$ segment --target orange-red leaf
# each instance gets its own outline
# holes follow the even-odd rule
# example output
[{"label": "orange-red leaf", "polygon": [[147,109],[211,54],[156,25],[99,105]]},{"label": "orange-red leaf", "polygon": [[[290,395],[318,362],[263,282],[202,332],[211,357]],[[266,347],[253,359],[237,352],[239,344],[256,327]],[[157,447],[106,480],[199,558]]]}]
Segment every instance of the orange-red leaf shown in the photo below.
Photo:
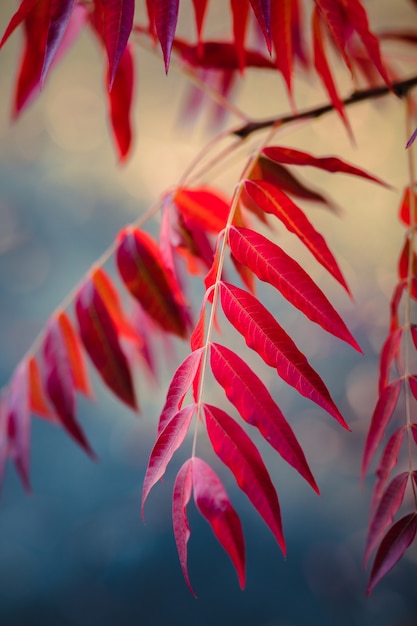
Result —
[{"label": "orange-red leaf", "polygon": [[79,337],[74,328],[72,322],[66,313],[63,311],[57,315],[57,320],[65,347],[73,382],[74,388],[85,395],[92,396],[92,391]]},{"label": "orange-red leaf", "polygon": [[133,409],[137,410],[137,403],[129,364],[120,346],[117,329],[101,295],[92,281],[88,279],[79,291],[75,305],[80,334],[84,347],[103,381],[115,395]]},{"label": "orange-red leaf", "polygon": [[184,297],[178,284],[165,264],[160,250],[152,238],[146,233],[138,228],[128,227],[120,233],[116,258],[119,272],[127,288],[132,296],[136,298],[148,315],[165,330],[183,337],[187,336],[190,320]]},{"label": "orange-red leaf", "polygon": [[110,111],[110,118],[113,134],[121,163],[128,157],[131,147],[133,134],[132,127],[132,109],[134,86],[134,74],[133,51],[132,47],[128,44],[125,48],[122,55],[119,60],[113,77],[112,88],[108,95]]},{"label": "orange-red leaf", "polygon": [[54,421],[55,419],[54,414],[48,402],[43,388],[40,370],[38,361],[33,355],[28,359],[30,395],[30,407],[31,411],[44,418]]},{"label": "orange-red leaf", "polygon": [[197,189],[183,188],[178,188],[174,196],[174,201],[179,211],[187,221],[193,223],[204,230],[217,234],[225,227],[229,213],[229,202],[223,196],[209,188],[202,187]]}]

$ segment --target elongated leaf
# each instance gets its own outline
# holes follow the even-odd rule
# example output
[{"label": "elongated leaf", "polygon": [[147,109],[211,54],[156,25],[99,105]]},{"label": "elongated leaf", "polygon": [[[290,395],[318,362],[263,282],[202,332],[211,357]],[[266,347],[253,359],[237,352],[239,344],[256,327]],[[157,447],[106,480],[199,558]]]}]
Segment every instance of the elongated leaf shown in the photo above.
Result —
[{"label": "elongated leaf", "polygon": [[75,4],[75,0],[55,0],[52,4],[51,18],[48,33],[44,60],[44,64],[42,69],[41,80],[43,82],[55,55],[63,39],[70,22],[71,17]]},{"label": "elongated leaf", "polygon": [[232,15],[233,27],[233,36],[238,58],[240,72],[243,73],[245,66],[245,41],[248,23],[249,9],[249,0],[230,0],[230,6]]},{"label": "elongated leaf", "polygon": [[270,30],[271,18],[271,0],[249,0],[255,15],[264,35],[267,46],[269,53],[271,53],[271,34]]},{"label": "elongated leaf", "polygon": [[381,394],[388,383],[390,370],[392,364],[397,357],[399,353],[403,332],[403,328],[397,328],[389,334],[381,350],[380,361],[379,388],[379,394]]},{"label": "elongated leaf", "polygon": [[142,516],[144,516],[144,509],[145,503],[150,492],[153,487],[162,477],[165,473],[167,467],[175,452],[182,444],[188,432],[195,409],[195,405],[188,405],[174,415],[159,434],[151,452],[144,480],[142,495]]},{"label": "elongated leaf", "polygon": [[88,375],[80,340],[68,315],[63,311],[58,314],[57,319],[62,338],[64,343],[73,383],[75,389],[87,396],[92,396],[92,390]]},{"label": "elongated leaf", "polygon": [[190,535],[190,530],[187,517],[186,508],[191,496],[192,490],[192,467],[193,459],[188,459],[182,466],[177,474],[173,489],[172,508],[172,514],[174,535],[179,557],[181,568],[188,587],[193,595],[196,595],[191,586],[189,578],[187,562],[187,546]]},{"label": "elongated leaf", "polygon": [[275,2],[271,2],[271,35],[276,57],[276,64],[282,75],[285,81],[289,95],[292,96],[293,51],[293,21],[292,17],[293,9],[293,0],[281,0],[279,3]]},{"label": "elongated leaf", "polygon": [[388,186],[385,182],[362,169],[348,163],[336,157],[317,157],[309,153],[291,148],[280,146],[271,146],[263,149],[262,154],[274,161],[281,164],[285,164],[303,166],[311,166],[332,173],[343,173],[363,178],[379,184],[386,187]]},{"label": "elongated leaf", "polygon": [[343,3],[336,0],[315,0],[315,4],[333,40],[342,56],[347,68],[352,71],[350,60],[346,52],[346,47],[348,30],[347,25],[347,17],[346,10]]},{"label": "elongated leaf", "polygon": [[120,162],[124,162],[130,153],[133,135],[132,124],[132,108],[134,88],[134,75],[133,52],[131,46],[127,44],[120,58],[112,80],[112,88],[109,94],[110,117],[113,134],[118,152]]},{"label": "elongated leaf", "polygon": [[168,72],[170,61],[171,51],[174,39],[177,24],[179,5],[179,0],[152,0],[155,25],[158,38],[160,42],[163,54],[165,67],[165,71]]},{"label": "elongated leaf", "polygon": [[117,253],[117,266],[121,276],[128,290],[137,300],[152,319],[156,322],[165,330],[183,337],[187,335],[189,324],[189,313],[179,286],[164,264],[161,252],[152,238],[145,232],[136,228],[129,227],[120,232]]},{"label": "elongated leaf", "polygon": [[120,346],[117,330],[101,296],[94,284],[89,279],[81,288],[78,294],[75,305],[80,334],[84,347],[101,377],[104,382],[115,395],[134,410],[138,408],[130,369],[127,359]]},{"label": "elongated leaf", "polygon": [[214,450],[219,458],[227,465],[234,475],[238,485],[247,496],[271,530],[275,537],[284,555],[286,550],[283,532],[279,502],[275,489],[259,452],[244,430],[229,416],[222,410],[214,406],[205,404],[204,409],[207,431]]},{"label": "elongated leaf", "polygon": [[116,76],[117,69],[127,45],[132,30],[135,7],[135,0],[100,0],[102,7],[103,31],[103,35],[109,63],[109,89],[112,89]]},{"label": "elongated leaf", "polygon": [[[200,46],[191,44],[179,38],[175,38],[173,44],[173,48],[187,64],[194,68],[209,69],[226,70],[230,71],[239,70],[241,61],[234,43],[219,41],[204,41]],[[252,49],[245,49],[243,54],[244,58],[245,67],[257,67],[276,71],[276,64],[270,59],[256,50]]]},{"label": "elongated leaf", "polygon": [[386,444],[379,464],[376,473],[378,479],[375,485],[372,500],[371,510],[374,511],[380,501],[391,472],[397,464],[399,454],[405,433],[405,428],[401,427],[394,431]]},{"label": "elongated leaf", "polygon": [[181,408],[185,395],[190,388],[199,369],[203,352],[203,347],[190,353],[184,360],[177,369],[171,381],[167,394],[166,400],[159,419],[158,430],[158,436],[163,432],[167,425]]},{"label": "elongated leaf", "polygon": [[227,348],[213,342],[210,346],[210,363],[215,378],[224,389],[227,397],[236,408],[245,421],[258,429],[265,439],[282,457],[286,461],[299,472],[318,494],[319,491],[304,454],[289,424],[261,380],[239,356]]},{"label": "elongated leaf", "polygon": [[313,16],[313,37],[314,65],[318,75],[322,81],[331,101],[332,105],[339,115],[345,126],[350,136],[352,136],[352,133],[349,121],[346,115],[343,103],[340,97],[328,63],[324,45],[324,37],[320,15],[316,9],[314,9]]},{"label": "elongated leaf", "polygon": [[237,573],[240,586],[243,590],[245,583],[245,549],[243,532],[240,520],[230,501],[225,489],[216,473],[201,458],[193,457],[192,462],[193,492],[196,505],[200,513],[209,523],[217,539],[231,559]]},{"label": "elongated leaf", "polygon": [[91,278],[103,301],[108,312],[111,316],[114,323],[119,333],[131,340],[141,343],[141,339],[134,327],[125,314],[122,308],[122,304],[118,293],[112,281],[107,273],[101,268],[95,268],[91,274]]},{"label": "elongated leaf", "polygon": [[403,381],[398,378],[385,387],[382,393],[379,397],[371,419],[371,423],[366,440],[362,465],[362,476],[366,475],[370,463],[382,438],[388,424],[395,410],[402,387]]},{"label": "elongated leaf", "polygon": [[229,213],[229,202],[217,192],[205,187],[195,189],[181,188],[177,189],[174,197],[174,201],[178,209],[185,219],[205,230],[217,234],[225,227]]},{"label": "elongated leaf", "polygon": [[257,352],[267,364],[277,369],[279,376],[285,381],[296,389],[299,393],[313,401],[335,418],[342,426],[348,429],[346,422],[333,401],[323,381],[291,339],[265,307],[252,295],[232,285],[220,282],[220,294],[223,311],[230,322],[243,336],[248,346]]},{"label": "elongated leaf", "polygon": [[249,196],[264,212],[275,215],[285,226],[290,231],[297,235],[318,261],[346,290],[349,294],[349,289],[334,257],[321,234],[316,231],[303,212],[289,197],[273,185],[263,181],[257,181],[245,180],[245,189]]},{"label": "elongated leaf", "polygon": [[73,438],[91,457],[95,456],[75,416],[75,398],[74,381],[71,366],[61,328],[60,322],[55,316],[48,324],[43,346],[44,368],[44,386],[49,399],[62,425]]},{"label": "elongated leaf", "polygon": [[417,513],[410,513],[399,520],[390,528],[380,545],[374,561],[367,590],[367,595],[369,595],[375,586],[394,566],[401,558],[406,550],[411,544],[415,537],[417,529]]},{"label": "elongated leaf", "polygon": [[194,12],[197,35],[197,37],[199,44],[202,40],[202,32],[208,4],[208,0],[192,0]]},{"label": "elongated leaf", "polygon": [[369,529],[365,551],[364,562],[367,563],[373,550],[383,536],[387,529],[392,523],[395,515],[400,507],[403,501],[409,476],[409,472],[402,472],[391,481],[384,493],[371,521]]},{"label": "elongated leaf", "polygon": [[344,322],[321,290],[299,264],[285,253],[281,248],[263,236],[252,230],[232,226],[229,230],[229,241],[231,250],[239,262],[247,266],[259,279],[269,283],[279,290],[288,301],[300,310],[310,319],[332,334],[347,342],[361,353],[361,349],[347,328]]},{"label": "elongated leaf", "polygon": [[38,361],[33,355],[28,360],[30,404],[30,410],[39,416],[52,421],[55,421],[54,413],[48,402],[43,388],[40,369]]},{"label": "elongated leaf", "polygon": [[[31,421],[29,399],[29,375],[27,361],[22,361],[15,371],[11,380],[8,391],[4,408],[4,418],[6,422],[6,430],[5,435],[8,442],[7,449],[8,455],[12,457],[19,475],[26,490],[30,491],[29,467],[30,463],[30,443]],[[0,478],[2,478],[3,468],[2,452],[0,450]]]},{"label": "elongated leaf", "polygon": [[28,15],[32,10],[39,0],[22,0],[17,10],[12,17],[4,33],[0,42],[0,50],[8,39],[13,33],[24,21]]}]

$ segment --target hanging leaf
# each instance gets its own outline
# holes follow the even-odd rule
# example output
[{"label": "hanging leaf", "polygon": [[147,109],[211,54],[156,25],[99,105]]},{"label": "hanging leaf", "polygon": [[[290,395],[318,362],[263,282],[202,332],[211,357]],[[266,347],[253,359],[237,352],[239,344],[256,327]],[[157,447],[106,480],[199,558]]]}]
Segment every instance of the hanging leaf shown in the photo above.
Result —
[{"label": "hanging leaf", "polygon": [[379,396],[383,391],[383,390],[387,385],[389,381],[389,375],[391,366],[398,355],[400,350],[401,341],[403,334],[403,328],[398,328],[389,334],[381,350],[380,360],[379,389]]},{"label": "hanging leaf", "polygon": [[193,0],[193,5],[195,20],[197,34],[197,38],[200,45],[202,39],[202,34],[203,26],[207,10],[208,0]]},{"label": "hanging leaf", "polygon": [[128,44],[125,48],[120,58],[112,80],[112,88],[108,95],[110,110],[110,119],[116,146],[118,150],[119,158],[120,162],[124,162],[130,153],[133,135],[132,126],[132,109],[134,85],[134,73],[133,54],[132,47]]},{"label": "hanging leaf", "polygon": [[402,387],[403,383],[402,379],[397,379],[385,387],[382,393],[379,397],[371,419],[371,423],[366,440],[362,466],[362,477],[366,475],[370,463],[382,438],[388,424],[395,410]]},{"label": "hanging leaf", "polygon": [[217,539],[231,559],[237,573],[241,590],[245,585],[245,549],[243,532],[240,520],[230,501],[228,496],[219,478],[209,465],[199,458],[195,456],[192,460],[193,493],[196,506],[201,514],[209,523]]},{"label": "hanging leaf", "polygon": [[82,350],[80,340],[68,315],[63,310],[57,315],[57,319],[62,339],[64,343],[73,383],[75,389],[87,396],[92,396],[92,391]]},{"label": "hanging leaf", "polygon": [[229,242],[231,250],[239,262],[247,266],[260,279],[272,285],[281,292],[284,297],[308,317],[330,333],[352,345],[357,351],[362,352],[359,346],[334,308],[321,290],[297,262],[286,254],[281,248],[261,235],[252,230],[232,226],[229,230]]},{"label": "hanging leaf", "polygon": [[230,4],[233,26],[233,38],[236,49],[239,66],[239,71],[243,73],[245,66],[245,42],[247,30],[249,13],[249,0],[231,0]]},{"label": "hanging leaf", "polygon": [[126,227],[119,235],[119,243],[116,256],[118,270],[127,288],[131,294],[141,305],[149,316],[164,330],[178,335],[183,338],[187,337],[190,321],[189,312],[179,286],[164,264],[161,252],[154,240],[145,232],[135,227]]},{"label": "hanging leaf", "polygon": [[135,0],[98,0],[98,4],[101,5],[102,17],[102,32],[109,63],[108,82],[110,91],[112,90],[116,76],[117,69],[124,53],[132,30],[135,10]]},{"label": "hanging leaf", "polygon": [[33,355],[28,360],[29,384],[30,401],[29,404],[31,411],[41,417],[52,421],[56,420],[55,415],[47,399],[43,388],[40,369],[38,361]]},{"label": "hanging leaf", "polygon": [[75,416],[76,409],[75,404],[75,388],[71,362],[67,352],[66,341],[63,336],[62,327],[58,317],[53,317],[48,324],[43,345],[43,354],[44,370],[43,374],[45,391],[62,425],[77,443],[93,458],[96,458]]},{"label": "hanging leaf", "polygon": [[159,432],[156,442],[153,447],[150,456],[144,480],[142,494],[142,517],[144,517],[144,507],[148,496],[152,488],[164,475],[167,467],[175,452],[182,444],[188,432],[195,409],[195,405],[188,405],[176,413],[166,424],[163,430]]},{"label": "hanging leaf", "polygon": [[226,225],[229,214],[229,202],[217,192],[205,187],[195,189],[179,188],[175,191],[174,201],[179,211],[186,220],[205,230],[216,234],[220,232]]},{"label": "hanging leaf", "polygon": [[152,0],[154,20],[155,22],[156,30],[163,54],[166,74],[168,72],[170,61],[171,51],[174,39],[177,24],[179,5],[179,0]]},{"label": "hanging leaf", "polygon": [[51,3],[52,10],[46,45],[44,61],[41,77],[41,82],[44,82],[47,73],[63,39],[70,22],[71,17],[75,6],[75,0],[59,0]]},{"label": "hanging leaf", "polygon": [[22,0],[17,10],[12,17],[4,33],[0,42],[0,50],[8,39],[13,33],[25,20],[29,14],[35,6],[40,0]]},{"label": "hanging leaf", "polygon": [[242,428],[222,410],[212,405],[204,404],[203,406],[207,430],[213,448],[218,457],[227,465],[234,475],[238,485],[247,496],[271,530],[275,537],[284,555],[286,551],[282,527],[280,508],[276,492],[268,472],[256,447]]},{"label": "hanging leaf", "polygon": [[121,348],[116,327],[103,299],[92,281],[87,280],[81,288],[77,296],[75,306],[81,340],[99,375],[111,391],[121,400],[134,410],[138,410],[131,372],[127,359]]},{"label": "hanging leaf", "polygon": [[254,13],[263,33],[267,46],[269,54],[271,52],[271,28],[270,30],[271,22],[271,0],[249,0]]},{"label": "hanging leaf", "polygon": [[4,470],[4,464],[8,454],[14,462],[19,475],[26,490],[30,491],[29,467],[30,463],[30,441],[31,421],[29,399],[29,385],[28,366],[26,361],[22,361],[13,374],[4,403],[0,401],[3,406],[0,409],[0,414],[3,412],[3,417],[0,415],[0,419],[4,420],[4,432],[1,438],[4,442],[0,442],[0,479],[2,479]]},{"label": "hanging leaf", "polygon": [[186,582],[189,589],[194,596],[196,595],[191,586],[188,573],[187,558],[187,546],[190,535],[190,530],[187,517],[186,508],[189,502],[192,491],[192,469],[193,459],[188,459],[179,470],[174,485],[172,503],[172,514],[174,535],[179,557],[181,568]]},{"label": "hanging leaf", "polygon": [[302,450],[291,428],[267,389],[261,380],[239,356],[227,348],[213,342],[210,346],[210,363],[215,378],[224,389],[227,397],[247,423],[257,428],[264,438],[282,457],[286,461],[299,472],[318,494],[319,491]]},{"label": "hanging leaf", "polygon": [[406,550],[411,544],[415,537],[417,529],[417,513],[410,513],[399,520],[392,526],[385,536],[380,545],[374,561],[367,590],[367,595],[369,595],[378,582],[388,573],[401,558]]},{"label": "hanging leaf", "polygon": [[404,439],[405,431],[405,427],[400,427],[390,437],[385,447],[378,466],[376,473],[378,479],[375,485],[372,500],[371,510],[374,511],[380,501],[391,472],[398,462],[399,453]]},{"label": "hanging leaf", "polygon": [[265,307],[252,295],[232,285],[220,282],[220,293],[222,308],[228,320],[243,336],[248,346],[257,352],[268,365],[277,369],[279,376],[301,394],[316,403],[336,419],[343,427],[348,429],[346,422],[333,401],[323,381],[291,339]]},{"label": "hanging leaf", "polygon": [[275,215],[285,226],[290,231],[297,235],[310,251],[321,265],[350,293],[349,289],[334,257],[321,234],[316,231],[303,212],[289,197],[274,186],[264,181],[256,181],[246,180],[244,184],[246,191],[251,199],[266,213]]},{"label": "hanging leaf", "polygon": [[294,54],[293,47],[293,8],[294,0],[281,0],[279,3],[275,2],[271,2],[271,36],[273,44],[275,50],[276,64],[284,79],[290,98],[292,97],[292,88],[293,58]]}]

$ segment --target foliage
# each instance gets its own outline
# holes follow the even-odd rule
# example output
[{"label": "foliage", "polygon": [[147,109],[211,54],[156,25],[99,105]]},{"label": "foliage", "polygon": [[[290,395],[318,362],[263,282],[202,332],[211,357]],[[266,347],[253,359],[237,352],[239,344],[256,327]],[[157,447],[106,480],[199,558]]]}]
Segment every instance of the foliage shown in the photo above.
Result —
[{"label": "foliage", "polygon": [[[319,493],[319,489],[291,426],[260,377],[241,355],[215,340],[221,325],[233,327],[246,343],[279,377],[334,418],[344,428],[349,428],[324,381],[279,322],[255,294],[257,281],[268,283],[307,318],[360,352],[361,348],[330,301],[308,272],[273,241],[273,228],[278,222],[299,239],[309,252],[349,294],[349,288],[327,239],[317,231],[300,205],[300,200],[330,205],[321,191],[304,184],[298,172],[307,166],[328,172],[363,178],[373,184],[388,184],[339,157],[312,154],[276,143],[282,126],[335,111],[352,136],[347,108],[357,101],[385,96],[405,98],[411,175],[398,214],[407,231],[398,264],[398,281],[390,303],[391,323],[381,354],[378,396],[364,448],[362,472],[365,477],[376,453],[383,449],[377,467],[365,561],[377,550],[370,575],[368,593],[387,574],[414,540],[417,530],[417,471],[414,464],[417,428],[412,416],[417,398],[417,377],[412,360],[417,346],[417,325],[413,321],[412,306],[417,297],[417,262],[415,243],[417,205],[412,158],[414,103],[409,93],[417,80],[398,73],[393,59],[382,56],[381,41],[396,38],[413,53],[417,39],[417,32],[373,33],[364,4],[359,0],[317,0],[303,4],[298,0],[230,0],[232,39],[208,40],[203,36],[210,4],[205,0],[193,0],[196,41],[176,36],[180,0],[146,0],[147,21],[136,18],[139,12],[134,0],[22,0],[2,37],[1,48],[18,27],[24,34],[24,50],[16,80],[13,114],[17,118],[40,91],[49,74],[83,29],[89,29],[106,54],[108,110],[119,161],[127,160],[132,147],[132,112],[135,77],[134,50],[144,45],[160,48],[167,73],[173,57],[195,84],[225,110],[233,109],[231,90],[237,75],[248,71],[280,73],[285,83],[293,112],[284,117],[258,121],[242,117],[242,125],[220,133],[195,160],[174,189],[168,190],[148,213],[121,231],[110,248],[76,288],[71,302],[59,307],[15,370],[0,399],[0,475],[11,457],[27,490],[30,486],[29,458],[31,414],[61,425],[89,455],[95,456],[76,417],[76,394],[92,396],[85,356],[112,393],[135,411],[140,409],[132,371],[139,359],[142,367],[152,372],[151,345],[156,334],[171,335],[189,342],[190,352],[174,372],[166,396],[143,484],[142,512],[151,490],[164,475],[171,460],[193,427],[192,455],[180,468],[174,483],[172,507],[173,528],[183,575],[192,592],[187,566],[187,545],[190,535],[186,509],[191,497],[232,561],[241,587],[245,584],[245,544],[240,520],[218,475],[197,453],[198,440],[205,431],[216,456],[230,469],[238,485],[270,529],[285,555],[285,541],[277,492],[260,453],[252,439],[253,428]],[[254,133],[262,138],[247,161],[229,198],[207,181],[213,161],[226,160],[232,151]],[[292,83],[295,74],[319,77],[329,99],[323,106],[299,112]],[[343,99],[331,65],[335,57],[346,66],[357,89]],[[227,411],[206,401],[205,387],[210,372],[230,403]],[[192,275],[205,287],[197,323],[185,290]],[[206,154],[226,136],[237,140],[233,146],[202,166]],[[159,240],[154,239],[144,228],[147,219],[161,213]],[[113,259],[123,286],[123,297],[103,265]],[[202,99],[189,105],[186,114],[193,115],[208,104]],[[395,410],[402,394],[406,412]],[[132,308],[128,311],[123,303],[128,295]]]}]

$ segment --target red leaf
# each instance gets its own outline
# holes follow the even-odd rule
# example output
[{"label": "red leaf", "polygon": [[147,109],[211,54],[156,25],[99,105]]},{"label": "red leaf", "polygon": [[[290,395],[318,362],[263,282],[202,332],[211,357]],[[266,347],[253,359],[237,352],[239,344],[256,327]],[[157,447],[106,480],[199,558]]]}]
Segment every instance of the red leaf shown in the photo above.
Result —
[{"label": "red leaf", "polygon": [[276,57],[276,65],[282,74],[286,84],[288,92],[291,97],[292,91],[293,53],[293,44],[292,40],[293,30],[293,0],[281,0],[279,3],[275,2],[271,2],[271,35]]},{"label": "red leaf", "polygon": [[394,517],[401,505],[403,501],[409,476],[409,472],[403,472],[393,479],[385,491],[377,508],[372,518],[369,529],[365,551],[364,562],[367,563],[372,551],[381,539],[387,529],[393,521]]},{"label": "red leaf", "polygon": [[229,241],[232,252],[239,262],[247,266],[259,279],[269,283],[279,290],[288,301],[300,310],[310,319],[332,334],[348,343],[361,352],[360,348],[339,315],[321,290],[299,264],[285,253],[281,248],[256,232],[251,230],[232,226],[229,230]]},{"label": "red leaf", "polygon": [[231,470],[239,486],[249,499],[271,530],[275,537],[284,555],[286,550],[282,527],[280,508],[277,494],[261,456],[258,450],[244,430],[230,417],[222,410],[212,405],[204,404],[204,409],[207,431],[214,450],[217,455]]},{"label": "red leaf", "polygon": [[181,568],[188,587],[193,595],[195,596],[189,579],[187,563],[187,546],[190,535],[190,531],[186,511],[186,507],[191,497],[192,485],[192,469],[193,459],[188,459],[179,470],[174,484],[172,504],[172,514],[174,535],[179,556]]},{"label": "red leaf", "polygon": [[416,224],[417,222],[417,193],[414,191],[412,203],[411,200],[410,187],[406,187],[404,191],[400,206],[399,213],[400,220],[407,226],[411,226],[411,204],[413,204],[414,209],[413,223]]},{"label": "red leaf", "polygon": [[52,421],[56,420],[54,414],[46,398],[42,384],[40,369],[38,362],[34,356],[31,356],[28,360],[29,378],[30,410],[40,416]]},{"label": "red leaf", "polygon": [[389,334],[381,350],[380,361],[379,388],[379,393],[380,395],[388,383],[390,369],[392,364],[397,357],[399,353],[403,332],[403,328],[397,328]]},{"label": "red leaf", "polygon": [[51,6],[52,10],[46,45],[43,69],[42,70],[41,81],[43,82],[50,66],[67,30],[75,4],[75,0],[53,0]]},{"label": "red leaf", "polygon": [[174,415],[166,424],[163,430],[159,432],[157,439],[151,452],[144,480],[142,495],[142,516],[144,516],[144,509],[145,503],[150,492],[153,487],[164,475],[167,467],[175,452],[182,444],[188,432],[195,409],[195,405],[188,405]]},{"label": "red leaf", "polygon": [[194,189],[180,188],[175,192],[174,201],[179,211],[186,220],[205,230],[216,234],[222,230],[225,226],[229,215],[229,202],[217,192],[205,187]]},{"label": "red leaf", "polygon": [[[23,484],[26,490],[30,491],[29,469],[30,459],[30,435],[31,425],[29,399],[29,375],[27,362],[23,360],[17,368],[14,373],[9,386],[4,408],[5,413],[4,417],[6,421],[6,435],[8,442],[7,448],[8,455],[12,457]],[[0,478],[2,478],[5,458],[2,458],[0,464]],[[4,456],[0,451],[0,457]]]},{"label": "red leaf", "polygon": [[346,422],[333,401],[323,381],[291,339],[265,307],[252,295],[234,286],[221,282],[220,294],[223,311],[230,322],[243,336],[248,346],[256,351],[267,364],[276,368],[280,377],[296,389],[301,394],[316,403],[330,414],[344,427],[348,429]]},{"label": "red leaf", "polygon": [[[175,38],[173,44],[173,48],[187,64],[194,68],[236,71],[240,69],[241,58],[238,56],[238,52],[234,43],[217,41],[204,41],[200,46],[191,44],[179,38]],[[273,70],[277,70],[275,64],[267,57],[255,50],[245,49],[243,55],[245,67],[256,67]]]},{"label": "red leaf", "polygon": [[130,340],[142,343],[140,336],[126,316],[122,309],[122,305],[118,293],[109,276],[102,268],[95,268],[91,274],[91,279],[99,293],[109,314],[110,314],[119,334],[126,336]]},{"label": "red leaf", "polygon": [[233,37],[236,48],[240,72],[243,73],[245,66],[245,41],[247,29],[249,12],[249,4],[248,0],[232,0],[230,1],[233,24]]},{"label": "red leaf", "polygon": [[384,434],[387,426],[395,410],[402,387],[403,380],[397,379],[385,387],[382,393],[379,397],[373,413],[369,430],[366,441],[362,465],[362,476],[366,475],[369,465]]},{"label": "red leaf", "polygon": [[43,346],[44,368],[44,384],[46,392],[62,425],[73,438],[91,457],[95,456],[75,416],[75,400],[74,381],[71,368],[71,363],[68,356],[66,345],[58,318],[53,317],[48,324]]},{"label": "red leaf", "polygon": [[195,18],[196,27],[198,42],[200,43],[202,39],[202,31],[207,9],[208,0],[193,0],[193,6]]},{"label": "red leaf", "polygon": [[200,513],[209,523],[217,539],[231,559],[237,573],[241,590],[245,585],[245,548],[242,528],[240,520],[230,501],[222,483],[214,471],[201,458],[193,457],[192,462],[193,493],[196,505]]},{"label": "red leaf", "polygon": [[320,493],[302,450],[290,426],[265,386],[259,378],[239,356],[227,348],[213,342],[210,346],[210,360],[213,373],[216,379],[224,389],[227,397],[247,423],[257,428],[267,442],[293,467],[305,478],[315,491]]},{"label": "red leaf", "polygon": [[346,3],[340,2],[337,0],[315,0],[316,7],[318,8],[320,16],[326,25],[329,32],[333,40],[341,54],[346,65],[349,70],[352,71],[351,64],[346,52],[346,45],[349,32],[351,26],[348,21],[348,17],[346,13]]},{"label": "red leaf", "polygon": [[179,286],[164,263],[161,252],[152,238],[147,233],[137,228],[129,227],[120,232],[117,253],[117,267],[124,282],[131,295],[135,297],[150,317],[154,320],[166,331],[174,333],[185,339],[189,325],[189,313]]},{"label": "red leaf", "polygon": [[398,309],[404,292],[407,286],[407,280],[401,280],[396,286],[394,290],[391,298],[390,307],[391,318],[390,325],[390,330],[391,332],[399,327],[398,313]]},{"label": "red leaf", "polygon": [[80,340],[69,317],[64,311],[57,315],[57,320],[62,338],[64,343],[73,382],[74,388],[87,396],[92,396],[92,390],[88,375]]},{"label": "red leaf", "polygon": [[112,78],[112,88],[108,95],[110,108],[110,118],[115,142],[118,150],[120,162],[123,162],[127,157],[130,151],[133,133],[132,131],[131,112],[133,99],[134,83],[134,73],[133,54],[131,46],[128,44],[125,48]]},{"label": "red leaf", "polygon": [[336,157],[317,157],[309,153],[291,148],[280,146],[265,147],[262,152],[265,156],[274,161],[281,164],[283,163],[293,165],[315,167],[326,171],[330,173],[342,173],[364,178],[386,187],[388,186],[385,182],[363,170]]},{"label": "red leaf", "polygon": [[19,7],[12,17],[6,29],[0,42],[0,50],[12,34],[16,28],[20,26],[25,20],[34,7],[40,0],[22,0]]},{"label": "red leaf", "polygon": [[322,81],[325,88],[335,109],[342,120],[350,136],[352,136],[352,133],[349,121],[346,115],[343,103],[338,93],[327,59],[324,47],[324,39],[321,20],[318,12],[316,8],[313,13],[313,37],[314,59],[314,63],[317,73]]},{"label": "red leaf", "polygon": [[394,432],[390,437],[386,445],[376,472],[378,479],[374,489],[371,509],[374,510],[380,500],[387,481],[393,468],[395,467],[398,461],[399,452],[404,438],[405,430],[403,426]]},{"label": "red leaf", "polygon": [[87,352],[103,381],[116,396],[134,410],[138,408],[130,369],[127,359],[120,346],[117,329],[102,297],[92,281],[87,281],[80,290],[76,300],[76,312],[81,339]]},{"label": "red leaf", "polygon": [[275,215],[286,227],[289,231],[295,233],[306,246],[314,256],[345,289],[349,293],[349,289],[334,257],[321,234],[316,231],[303,212],[289,197],[273,185],[263,181],[256,181],[246,180],[244,184],[246,191],[251,199],[265,212]]},{"label": "red leaf", "polygon": [[165,67],[165,71],[168,72],[170,61],[171,51],[174,39],[178,16],[179,4],[179,0],[152,0],[155,24],[157,33],[161,46],[163,54]]},{"label": "red leaf", "polygon": [[199,318],[190,338],[190,345],[192,350],[195,351],[203,347],[204,343],[205,335],[205,314],[207,298],[207,292],[206,292],[201,306]]},{"label": "red leaf", "polygon": [[375,558],[373,565],[367,590],[367,595],[369,595],[378,582],[388,573],[401,558],[406,550],[411,544],[415,537],[417,529],[417,517],[416,513],[410,513],[399,520],[392,526],[385,536],[381,543]]},{"label": "red leaf", "polygon": [[109,67],[109,75],[108,79],[109,85],[109,90],[111,90],[116,77],[117,69],[127,45],[132,30],[135,7],[135,0],[98,0],[102,8],[102,32],[108,57]]},{"label": "red leaf", "polygon": [[181,408],[185,395],[190,388],[199,369],[203,351],[203,347],[192,352],[188,355],[177,369],[171,381],[167,394],[166,400],[159,419],[158,430],[158,437]]},{"label": "red leaf", "polygon": [[417,400],[417,377],[416,375],[412,375],[408,377],[408,382],[412,393],[415,399],[416,398]]},{"label": "red leaf", "polygon": [[271,0],[249,0],[255,15],[264,35],[267,46],[269,53],[271,53],[271,34],[270,30],[271,22]]}]

